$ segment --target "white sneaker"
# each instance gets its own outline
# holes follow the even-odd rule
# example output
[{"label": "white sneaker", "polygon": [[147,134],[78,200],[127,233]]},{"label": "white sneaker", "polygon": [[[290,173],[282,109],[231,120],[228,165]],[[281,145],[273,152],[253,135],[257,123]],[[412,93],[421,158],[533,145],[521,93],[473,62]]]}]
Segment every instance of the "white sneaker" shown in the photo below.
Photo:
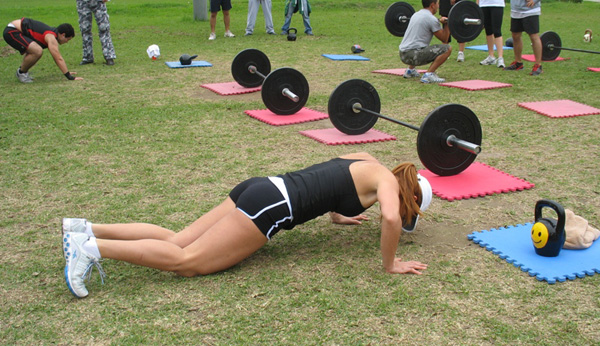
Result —
[{"label": "white sneaker", "polygon": [[445,82],[445,79],[441,78],[434,72],[426,72],[423,76],[420,81],[423,83],[441,83]]},{"label": "white sneaker", "polygon": [[496,61],[496,64],[498,68],[503,68],[505,67],[505,63],[503,57],[499,57]]},{"label": "white sneaker", "polygon": [[235,37],[235,35],[230,31],[226,31],[224,35],[224,37]]},{"label": "white sneaker", "polygon": [[457,57],[457,62],[464,62],[465,58],[464,53],[465,52],[459,51]]},{"label": "white sneaker", "polygon": [[[76,218],[62,218],[62,231],[63,239],[66,233],[86,233],[87,225],[86,226],[87,221],[86,219]],[[67,258],[67,253],[69,249],[63,241],[63,254],[66,260]]]},{"label": "white sneaker", "polygon": [[209,40],[214,40],[216,39],[216,35],[215,33],[211,33],[209,37]]},{"label": "white sneaker", "polygon": [[420,76],[419,72],[415,69],[409,69],[407,68],[404,73],[403,76],[405,78],[416,78],[420,77]]},{"label": "white sneaker", "polygon": [[88,220],[81,218],[63,218],[62,221],[62,231],[63,235],[66,233],[84,233],[86,232],[87,224]]},{"label": "white sneaker", "polygon": [[66,232],[63,237],[63,246],[66,250],[66,264],[64,272],[66,283],[71,293],[78,298],[83,298],[88,295],[88,291],[85,286],[84,280],[91,277],[92,266],[96,266],[100,274],[103,284],[105,275],[100,264],[99,259],[89,254],[83,250],[82,246],[90,237],[84,233],[76,233]]},{"label": "white sneaker", "polygon": [[16,70],[16,75],[20,82],[25,83],[31,83],[33,82],[33,78],[28,74],[30,73],[19,73],[20,68]]},{"label": "white sneaker", "polygon": [[492,65],[496,63],[496,58],[488,55],[485,59],[480,62],[480,65]]}]

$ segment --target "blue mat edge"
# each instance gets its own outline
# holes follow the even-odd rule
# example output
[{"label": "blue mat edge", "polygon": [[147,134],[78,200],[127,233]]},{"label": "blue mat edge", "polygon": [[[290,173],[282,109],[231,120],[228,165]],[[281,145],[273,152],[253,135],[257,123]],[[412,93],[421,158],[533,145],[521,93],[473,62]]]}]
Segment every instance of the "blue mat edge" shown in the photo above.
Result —
[{"label": "blue mat edge", "polygon": [[[191,65],[183,65],[182,66],[179,61],[169,61],[164,63],[170,68],[182,68],[201,67],[211,67],[214,66],[210,63],[206,61],[193,61]],[[175,63],[179,63],[180,65],[169,65],[172,64],[177,64]]]},{"label": "blue mat edge", "polygon": [[[502,259],[524,272],[525,272],[530,276],[534,277],[539,281],[545,281],[549,284],[554,284],[557,282],[564,282],[567,280],[574,280],[577,278],[583,278],[587,276],[592,276],[596,274],[600,274],[600,269],[584,270],[580,273],[565,274],[561,276],[549,278],[541,275],[537,272],[532,272],[532,269],[518,263],[514,263],[518,260],[511,258],[507,255],[501,254],[501,252],[494,247],[483,241],[483,239],[476,239],[477,235],[488,232],[500,230],[508,230],[509,227],[502,227],[498,228],[492,228],[488,230],[479,231],[475,231],[468,235],[467,234],[467,239],[471,241]],[[526,223],[524,224],[518,224],[510,227],[530,227],[534,224],[532,223]]]},{"label": "blue mat edge", "polygon": [[[341,54],[322,54],[322,56],[331,60],[338,61],[369,61],[372,59],[361,56],[357,56]],[[342,56],[346,58],[333,58],[333,56]]]},{"label": "blue mat edge", "polygon": [[[472,50],[486,51],[488,50],[487,45],[476,45],[472,46],[467,46],[464,48]],[[515,49],[513,47],[503,46],[503,50],[511,50]],[[497,49],[495,45],[494,47],[494,51],[498,50]]]}]

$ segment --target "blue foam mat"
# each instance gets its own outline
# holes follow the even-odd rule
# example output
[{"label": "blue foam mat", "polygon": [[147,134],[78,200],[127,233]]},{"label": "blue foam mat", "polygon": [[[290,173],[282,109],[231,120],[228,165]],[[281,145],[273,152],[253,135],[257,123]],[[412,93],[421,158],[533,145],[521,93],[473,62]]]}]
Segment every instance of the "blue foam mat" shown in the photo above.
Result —
[{"label": "blue foam mat", "polygon": [[594,243],[589,248],[580,250],[572,250],[562,249],[557,257],[545,257],[536,255],[531,238],[531,229],[533,222],[509,227],[478,232],[474,232],[467,236],[472,241],[522,270],[540,281],[545,281],[549,284],[571,280],[600,273],[600,244]]},{"label": "blue foam mat", "polygon": [[332,60],[347,60],[364,61],[368,61],[371,59],[358,55],[346,55],[328,54],[323,54],[321,55]]},{"label": "blue foam mat", "polygon": [[201,67],[210,67],[214,66],[210,63],[205,61],[192,61],[190,65],[183,65],[178,61],[172,61],[164,63],[170,68],[180,68]]},{"label": "blue foam mat", "polygon": [[[473,46],[469,46],[465,47],[467,49],[485,51],[489,50],[488,49],[487,45],[477,45]],[[503,50],[513,50],[513,47],[511,47],[503,46]],[[496,50],[496,46],[494,46],[494,50]]]}]

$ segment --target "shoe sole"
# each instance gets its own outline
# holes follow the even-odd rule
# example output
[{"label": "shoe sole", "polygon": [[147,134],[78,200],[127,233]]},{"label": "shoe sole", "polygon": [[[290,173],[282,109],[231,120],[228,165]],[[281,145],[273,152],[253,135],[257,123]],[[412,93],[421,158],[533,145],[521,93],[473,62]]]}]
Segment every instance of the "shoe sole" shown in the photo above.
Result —
[{"label": "shoe sole", "polygon": [[[65,266],[64,273],[65,280],[68,288],[71,293],[77,298],[84,298],[88,296],[86,295],[82,296],[77,294],[71,285],[70,277],[69,272],[69,262],[67,261]],[[65,238],[63,235],[63,245],[62,247],[64,252],[64,248]],[[63,257],[66,261],[66,257],[63,253]]]}]

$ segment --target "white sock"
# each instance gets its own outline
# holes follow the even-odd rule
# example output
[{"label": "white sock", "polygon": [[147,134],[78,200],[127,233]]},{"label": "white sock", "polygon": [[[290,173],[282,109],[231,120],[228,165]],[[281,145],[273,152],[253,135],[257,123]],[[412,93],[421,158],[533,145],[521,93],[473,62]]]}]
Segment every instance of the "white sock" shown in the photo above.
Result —
[{"label": "white sock", "polygon": [[95,236],[92,229],[92,223],[88,221],[87,220],[85,224],[86,226],[86,230],[85,232],[88,236],[93,237]]},{"label": "white sock", "polygon": [[91,255],[99,259],[102,258],[100,254],[98,246],[96,240],[96,238],[92,236],[87,241],[82,244],[83,250],[90,254]]}]

